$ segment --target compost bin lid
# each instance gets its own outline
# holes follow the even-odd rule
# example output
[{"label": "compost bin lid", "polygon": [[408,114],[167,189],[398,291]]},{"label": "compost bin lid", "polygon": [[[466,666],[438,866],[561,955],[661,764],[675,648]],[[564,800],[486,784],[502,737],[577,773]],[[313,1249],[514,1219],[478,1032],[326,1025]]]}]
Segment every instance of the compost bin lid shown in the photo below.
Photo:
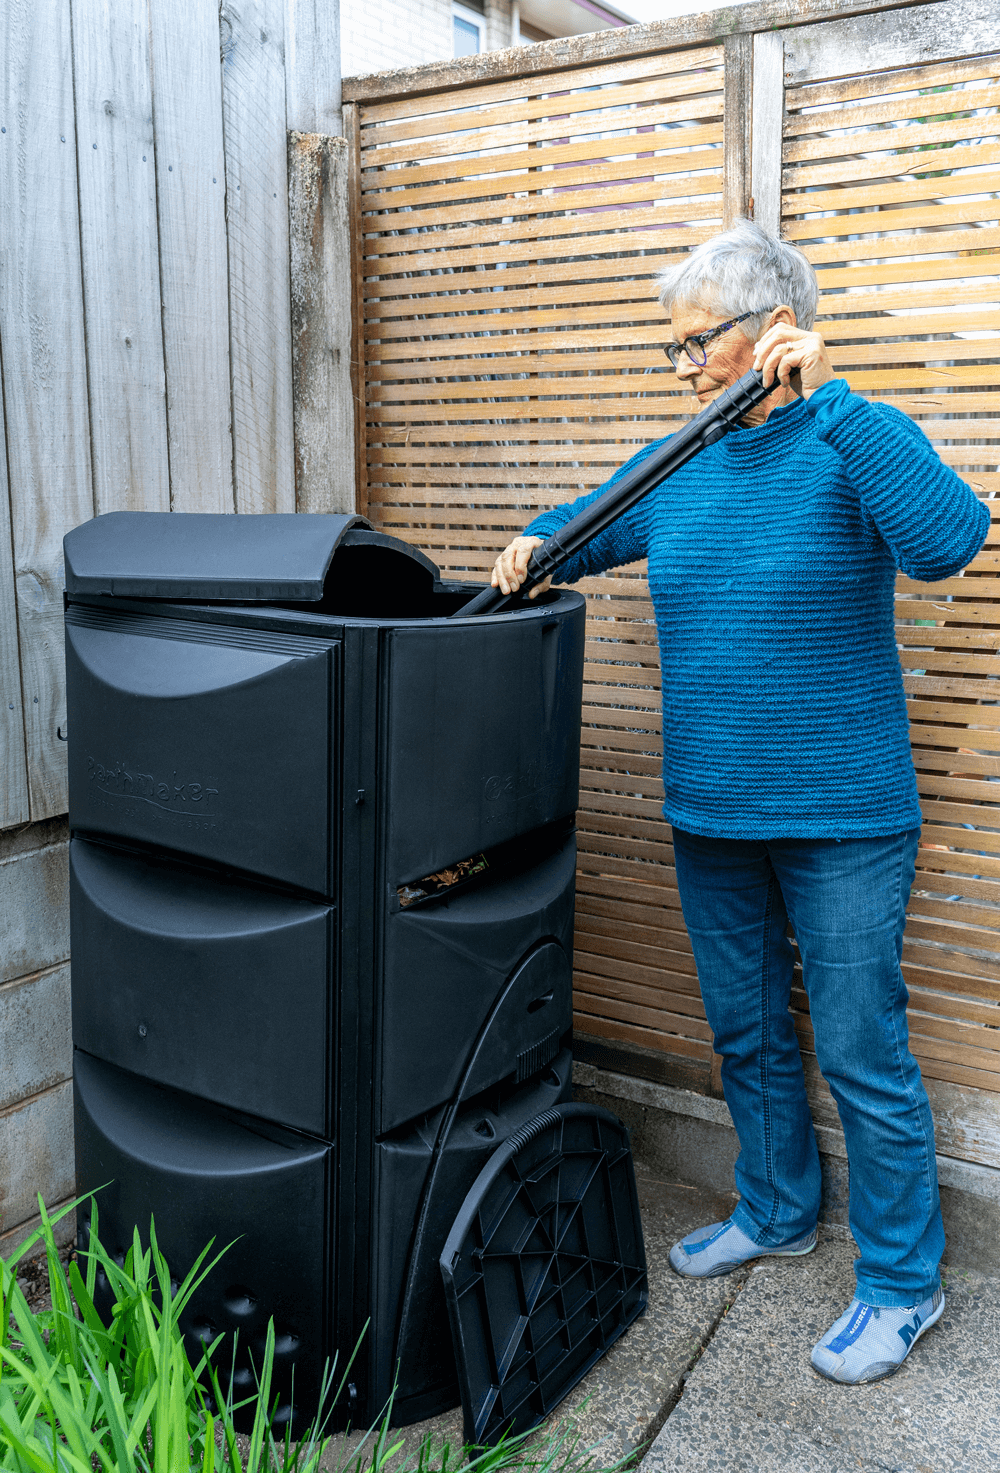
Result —
[{"label": "compost bin lid", "polygon": [[646,1263],[628,1130],[621,1121],[600,1107],[569,1103],[536,1116],[494,1153],[469,1192],[451,1230],[440,1258],[462,1396],[466,1441],[480,1446],[494,1443],[505,1430],[521,1433],[542,1421],[645,1308],[648,1298]]},{"label": "compost bin lid", "polygon": [[364,518],[353,515],[301,514],[219,514],[163,512],[109,512],[79,526],[64,537],[66,592],[138,598],[162,598],[250,602],[320,602],[332,562],[338,547],[375,546],[412,560],[425,575],[437,576],[437,568],[416,549],[374,530]]}]

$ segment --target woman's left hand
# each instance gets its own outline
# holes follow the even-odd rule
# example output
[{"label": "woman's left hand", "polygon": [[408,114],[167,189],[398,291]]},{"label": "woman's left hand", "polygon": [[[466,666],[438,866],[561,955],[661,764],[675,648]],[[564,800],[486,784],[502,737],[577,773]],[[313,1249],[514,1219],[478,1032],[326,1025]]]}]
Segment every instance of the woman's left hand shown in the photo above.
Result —
[{"label": "woman's left hand", "polygon": [[814,331],[805,332],[789,324],[779,322],[767,330],[755,345],[753,367],[762,372],[765,385],[778,381],[806,399],[817,389],[835,376],[822,335]]}]

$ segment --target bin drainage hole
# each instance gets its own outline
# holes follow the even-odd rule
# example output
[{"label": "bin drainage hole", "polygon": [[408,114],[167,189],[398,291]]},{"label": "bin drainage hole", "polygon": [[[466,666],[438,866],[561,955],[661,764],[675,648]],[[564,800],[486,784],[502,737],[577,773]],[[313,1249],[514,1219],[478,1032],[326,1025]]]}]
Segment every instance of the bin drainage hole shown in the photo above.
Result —
[{"label": "bin drainage hole", "polygon": [[551,990],[529,1003],[526,1011],[530,1014],[537,1012],[553,1000],[554,992],[555,991]]},{"label": "bin drainage hole", "polygon": [[475,1128],[475,1133],[485,1138],[490,1140],[494,1138],[496,1134],[494,1127],[489,1121],[484,1119]]}]

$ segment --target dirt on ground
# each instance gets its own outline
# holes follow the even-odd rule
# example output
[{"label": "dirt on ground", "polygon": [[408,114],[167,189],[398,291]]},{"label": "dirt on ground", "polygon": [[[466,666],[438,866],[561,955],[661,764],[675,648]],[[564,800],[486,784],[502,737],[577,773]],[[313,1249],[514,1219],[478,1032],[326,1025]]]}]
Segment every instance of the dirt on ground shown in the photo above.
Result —
[{"label": "dirt on ground", "polygon": [[[18,1284],[26,1298],[30,1309],[35,1313],[51,1309],[51,1297],[47,1259],[43,1253],[20,1265],[18,1269],[17,1278]],[[64,1272],[68,1271],[68,1265],[74,1249],[69,1245],[60,1250],[60,1259]]]}]

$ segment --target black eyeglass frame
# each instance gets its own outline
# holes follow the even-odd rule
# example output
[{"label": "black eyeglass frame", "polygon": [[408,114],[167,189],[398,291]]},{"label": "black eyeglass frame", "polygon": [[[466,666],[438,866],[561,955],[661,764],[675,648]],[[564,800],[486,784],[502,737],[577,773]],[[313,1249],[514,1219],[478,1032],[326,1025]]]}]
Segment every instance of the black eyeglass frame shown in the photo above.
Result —
[{"label": "black eyeglass frame", "polygon": [[663,351],[670,361],[672,368],[677,371],[679,355],[684,352],[694,365],[700,367],[707,363],[706,344],[727,332],[740,323],[749,318],[761,314],[755,311],[749,311],[704,333],[689,336],[681,343],[672,343],[664,347]]}]

